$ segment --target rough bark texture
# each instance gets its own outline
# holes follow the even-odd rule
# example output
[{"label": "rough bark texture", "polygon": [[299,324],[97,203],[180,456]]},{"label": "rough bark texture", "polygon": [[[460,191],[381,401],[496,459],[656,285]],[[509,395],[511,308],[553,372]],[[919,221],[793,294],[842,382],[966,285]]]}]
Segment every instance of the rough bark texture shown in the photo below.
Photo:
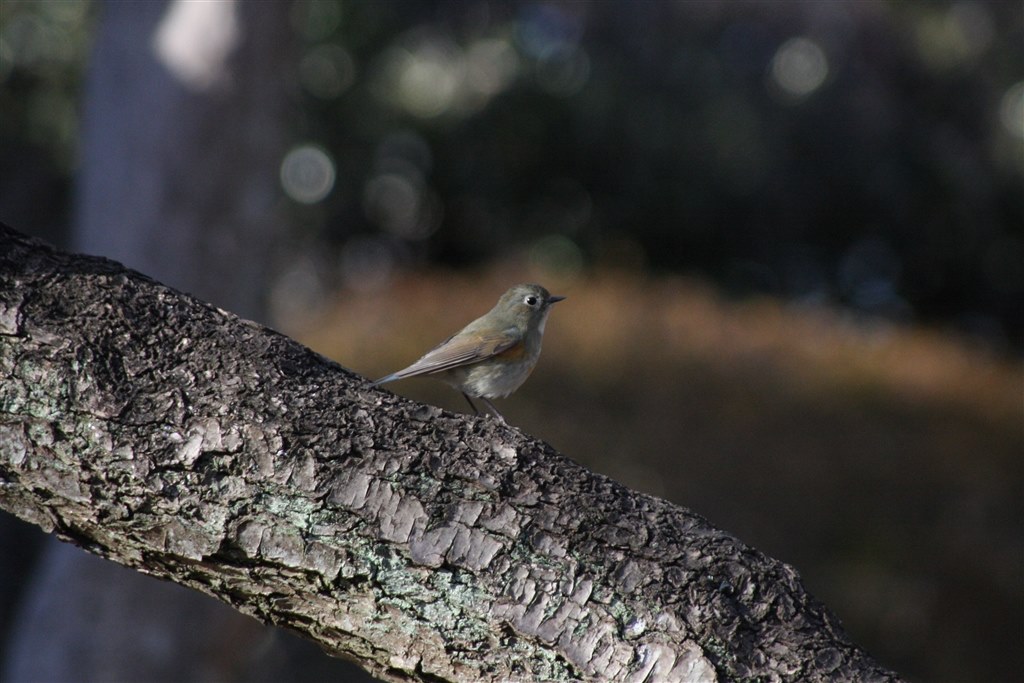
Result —
[{"label": "rough bark texture", "polygon": [[58,253],[3,226],[0,235],[0,507],[104,557],[208,593],[257,618],[302,632],[332,652],[352,658],[383,679],[428,681],[597,680],[634,681],[898,681],[849,641],[828,611],[805,592],[793,568],[765,556],[679,506],[634,492],[583,468],[517,429],[486,418],[458,416],[400,399],[281,335],[174,291],[108,260]]}]

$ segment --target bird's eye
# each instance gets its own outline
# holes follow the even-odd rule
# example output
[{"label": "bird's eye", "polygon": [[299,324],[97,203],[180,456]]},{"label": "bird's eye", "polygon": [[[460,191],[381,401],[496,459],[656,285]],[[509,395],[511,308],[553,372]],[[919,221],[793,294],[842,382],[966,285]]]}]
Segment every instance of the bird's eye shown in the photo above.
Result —
[{"label": "bird's eye", "polygon": [[529,295],[523,300],[527,305],[532,307],[536,305],[538,300],[536,296]]}]

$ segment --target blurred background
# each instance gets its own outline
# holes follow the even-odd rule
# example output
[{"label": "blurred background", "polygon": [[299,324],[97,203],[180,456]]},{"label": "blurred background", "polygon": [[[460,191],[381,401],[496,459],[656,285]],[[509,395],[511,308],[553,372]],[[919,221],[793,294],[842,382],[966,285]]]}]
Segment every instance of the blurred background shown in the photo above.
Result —
[{"label": "blurred background", "polygon": [[[500,406],[509,421],[598,472],[692,509],[746,542],[797,567],[809,589],[838,614],[855,642],[914,681],[1011,681],[1024,667],[1024,11],[1016,1],[648,2],[191,2],[4,2],[0,4],[0,221],[68,248],[109,256],[235,312],[270,324],[370,378],[398,369],[485,310],[514,282],[537,281],[569,299],[553,311],[540,364],[528,384]],[[95,614],[115,613],[107,593],[122,590],[130,571],[76,587],[84,630],[60,618],[64,641],[54,639],[45,597],[84,571],[6,514],[1,519],[0,678],[40,680],[41,633],[64,648],[96,636]],[[314,663],[312,646],[249,626],[218,630],[220,660],[189,676],[214,680],[357,680],[357,674]],[[459,412],[465,401],[445,386],[414,379],[387,388]],[[170,623],[151,648],[180,666],[189,645]],[[119,672],[157,681],[170,664]],[[196,629],[195,616],[166,614],[185,632]]]}]

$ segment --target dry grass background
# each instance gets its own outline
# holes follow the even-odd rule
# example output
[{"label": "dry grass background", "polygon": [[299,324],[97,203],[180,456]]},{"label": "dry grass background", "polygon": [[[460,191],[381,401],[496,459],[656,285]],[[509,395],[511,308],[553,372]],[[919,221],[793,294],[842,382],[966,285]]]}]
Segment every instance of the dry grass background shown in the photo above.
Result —
[{"label": "dry grass background", "polygon": [[[395,277],[384,290],[338,293],[322,315],[286,330],[308,346],[373,379],[404,366],[461,326],[490,308],[509,284],[535,280],[569,299],[556,307],[548,324],[544,352],[533,376],[516,395],[498,403],[508,420],[583,464],[635,488],[687,506],[756,547],[797,567],[809,589],[837,612],[856,641],[912,679],[935,681],[1010,681],[1024,669],[1024,537],[1024,364],[938,331],[862,321],[840,312],[789,305],[768,299],[730,303],[701,282],[611,270],[571,279],[538,273],[514,263],[475,273],[426,272]],[[387,386],[390,390],[458,412],[468,409],[462,397],[441,383],[417,378]]]}]

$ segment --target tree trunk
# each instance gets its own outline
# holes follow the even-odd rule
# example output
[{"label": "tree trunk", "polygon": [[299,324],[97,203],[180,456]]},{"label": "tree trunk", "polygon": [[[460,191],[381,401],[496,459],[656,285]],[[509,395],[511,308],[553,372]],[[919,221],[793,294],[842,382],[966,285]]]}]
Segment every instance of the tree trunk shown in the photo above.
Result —
[{"label": "tree trunk", "polygon": [[102,3],[94,48],[83,97],[82,161],[76,184],[75,249],[115,259],[196,296],[225,305],[247,317],[262,318],[272,261],[287,238],[278,206],[282,198],[278,175],[294,118],[291,70],[296,70],[294,38],[289,22],[290,2],[180,3],[162,1]]},{"label": "tree trunk", "polygon": [[805,592],[794,569],[763,555],[683,508],[630,490],[583,468],[517,429],[488,418],[458,416],[399,398],[279,334],[181,294],[108,260],[61,254],[3,226],[0,239],[0,507],[106,558],[210,594],[261,620],[294,629],[385,679],[436,681],[574,680],[655,681],[898,681],[847,639],[832,614]]}]

